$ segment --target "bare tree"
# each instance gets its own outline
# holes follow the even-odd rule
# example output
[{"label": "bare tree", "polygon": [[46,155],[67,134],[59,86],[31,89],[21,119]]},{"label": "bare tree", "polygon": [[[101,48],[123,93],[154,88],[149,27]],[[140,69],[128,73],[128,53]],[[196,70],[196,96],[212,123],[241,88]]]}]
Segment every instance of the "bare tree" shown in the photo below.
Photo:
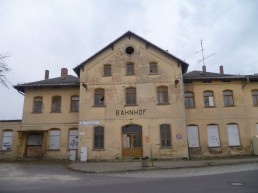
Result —
[{"label": "bare tree", "polygon": [[0,53],[0,83],[3,85],[8,88],[7,82],[8,83],[10,83],[7,78],[6,75],[7,72],[11,70],[10,69],[8,66],[5,61],[7,60],[5,59],[9,56],[1,55]]}]

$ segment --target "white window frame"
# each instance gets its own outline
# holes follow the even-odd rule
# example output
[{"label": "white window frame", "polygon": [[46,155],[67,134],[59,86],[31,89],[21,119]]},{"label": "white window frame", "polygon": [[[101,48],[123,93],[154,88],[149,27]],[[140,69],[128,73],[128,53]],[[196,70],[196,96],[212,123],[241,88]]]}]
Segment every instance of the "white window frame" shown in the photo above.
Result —
[{"label": "white window frame", "polygon": [[219,130],[218,125],[209,125],[207,126],[208,142],[208,147],[220,147],[220,143]]},{"label": "white window frame", "polygon": [[69,150],[77,150],[78,148],[78,129],[70,129],[69,132]]},{"label": "white window frame", "polygon": [[2,144],[2,150],[8,151],[9,149],[9,152],[12,148],[12,145],[13,131],[9,130],[5,131],[3,131]]},{"label": "white window frame", "polygon": [[236,124],[228,124],[227,127],[228,140],[229,146],[240,146],[240,141],[239,132],[238,125]]},{"label": "white window frame", "polygon": [[200,147],[199,139],[199,135],[198,126],[194,125],[189,125],[191,126],[187,126],[187,131],[188,143],[188,147],[191,148],[196,148]]},{"label": "white window frame", "polygon": [[60,130],[56,129],[54,130],[50,130],[49,133],[49,140],[48,149],[51,150],[59,150],[60,148]]}]

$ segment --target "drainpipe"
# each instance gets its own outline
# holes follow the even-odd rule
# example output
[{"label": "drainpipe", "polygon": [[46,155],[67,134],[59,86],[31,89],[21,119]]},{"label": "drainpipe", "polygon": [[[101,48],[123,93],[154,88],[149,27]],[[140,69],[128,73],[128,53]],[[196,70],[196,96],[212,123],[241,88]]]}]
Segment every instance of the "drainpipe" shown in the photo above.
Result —
[{"label": "drainpipe", "polygon": [[251,82],[250,81],[249,77],[246,77],[246,82],[242,85],[242,89],[244,89],[244,88],[247,84],[247,83]]}]

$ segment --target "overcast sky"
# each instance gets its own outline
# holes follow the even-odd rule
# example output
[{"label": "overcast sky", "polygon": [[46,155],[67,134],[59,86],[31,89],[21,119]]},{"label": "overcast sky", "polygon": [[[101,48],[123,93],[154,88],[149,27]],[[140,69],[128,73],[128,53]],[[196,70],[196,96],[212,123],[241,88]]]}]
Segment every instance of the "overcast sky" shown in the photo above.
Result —
[{"label": "overcast sky", "polygon": [[[202,0],[11,0],[0,0],[0,53],[11,56],[6,61],[11,69],[7,76],[10,82],[14,85],[21,83],[36,81],[44,79],[44,73],[47,68],[50,72],[50,78],[59,77],[62,66],[68,68],[69,74],[74,75],[73,68],[129,30],[185,61],[190,65],[188,71],[201,70],[202,64],[197,62],[201,58],[201,54],[195,52],[200,50],[200,40],[203,39],[204,55],[216,54],[208,58],[205,62],[207,66],[207,71],[218,72],[220,64],[224,66],[225,73],[232,74],[251,74],[258,73],[258,0],[228,0],[224,1]],[[22,118],[23,101],[24,97],[11,87],[10,90],[0,85],[0,120],[13,119],[18,119]]]}]

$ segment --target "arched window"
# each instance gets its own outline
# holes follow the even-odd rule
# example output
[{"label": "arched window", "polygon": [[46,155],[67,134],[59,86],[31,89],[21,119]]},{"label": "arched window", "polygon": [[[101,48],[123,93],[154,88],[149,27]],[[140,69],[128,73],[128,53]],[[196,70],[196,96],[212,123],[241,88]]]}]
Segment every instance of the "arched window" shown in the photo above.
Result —
[{"label": "arched window", "polygon": [[157,92],[158,98],[158,104],[167,104],[169,103],[168,96],[168,87],[166,86],[161,86],[157,88],[157,90],[158,94]]},{"label": "arched window", "polygon": [[60,129],[53,129],[49,130],[49,138],[48,149],[51,150],[59,150],[60,148]]},{"label": "arched window", "polygon": [[94,101],[95,99],[94,105],[99,106],[104,106],[105,102],[105,90],[100,88],[96,89],[95,88],[95,92]]},{"label": "arched window", "polygon": [[61,112],[61,96],[53,96],[52,99],[52,109],[51,107],[52,112]]},{"label": "arched window", "polygon": [[126,105],[136,105],[136,88],[130,87],[131,88],[126,88]]},{"label": "arched window", "polygon": [[104,127],[98,126],[96,127],[94,127],[94,149],[104,149]]},{"label": "arched window", "polygon": [[78,112],[79,110],[79,96],[72,96],[71,99],[71,112]]},{"label": "arched window", "polygon": [[34,96],[33,107],[33,112],[36,113],[41,113],[42,112],[43,102],[43,98],[39,96],[35,97]]},{"label": "arched window", "polygon": [[203,95],[204,93],[204,103],[205,107],[214,107],[215,106],[214,103],[214,99],[213,92],[211,91],[204,91]]},{"label": "arched window", "polygon": [[185,107],[188,108],[194,108],[195,106],[194,100],[194,96],[193,92],[186,92],[184,93],[184,97]]},{"label": "arched window", "polygon": [[12,143],[13,131],[11,130],[5,130],[3,131],[2,146],[2,150],[11,150],[12,148]]},{"label": "arched window", "polygon": [[224,103],[225,107],[230,107],[234,106],[233,96],[233,92],[230,90],[225,90],[224,92],[223,90]]},{"label": "arched window", "polygon": [[161,126],[160,124],[160,129],[161,143],[161,147],[170,147],[172,146],[171,143],[172,145],[171,140],[171,129],[169,124],[162,124]]}]

